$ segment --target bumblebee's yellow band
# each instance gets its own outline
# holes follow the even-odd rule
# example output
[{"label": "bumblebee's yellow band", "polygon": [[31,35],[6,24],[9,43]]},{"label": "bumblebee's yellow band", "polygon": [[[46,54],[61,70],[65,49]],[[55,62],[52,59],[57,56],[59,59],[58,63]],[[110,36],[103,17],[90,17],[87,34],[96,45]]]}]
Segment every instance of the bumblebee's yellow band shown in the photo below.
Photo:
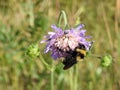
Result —
[{"label": "bumblebee's yellow band", "polygon": [[77,48],[76,51],[79,52],[79,53],[84,55],[85,57],[86,55],[86,50],[84,50]]}]

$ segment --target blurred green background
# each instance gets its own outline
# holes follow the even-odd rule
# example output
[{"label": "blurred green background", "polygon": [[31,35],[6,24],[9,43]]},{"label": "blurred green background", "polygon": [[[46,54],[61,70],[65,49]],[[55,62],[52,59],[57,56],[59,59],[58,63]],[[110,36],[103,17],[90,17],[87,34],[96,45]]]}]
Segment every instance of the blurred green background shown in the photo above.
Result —
[{"label": "blurred green background", "polygon": [[[35,58],[33,59],[26,56],[25,54],[27,47],[33,43],[38,43],[39,45],[39,48],[43,56],[47,63],[51,64],[52,60],[49,53],[48,55],[43,53],[46,44],[40,44],[39,43],[43,38],[43,36],[47,34],[48,31],[51,31],[51,24],[57,24],[58,17],[61,10],[65,10],[67,14],[68,20],[70,27],[74,26],[76,22],[80,21],[80,22],[85,24],[85,28],[87,31],[87,35],[92,35],[95,42],[92,49],[91,53],[101,56],[107,54],[111,54],[113,58],[113,62],[111,66],[103,68],[100,64],[100,60],[94,57],[86,57],[84,61],[79,63],[73,67],[66,71],[62,70],[63,65],[59,64],[54,73],[54,90],[75,90],[71,87],[77,86],[76,90],[120,90],[120,30],[120,0],[0,0],[0,90],[50,90],[51,85],[51,81],[50,76],[51,73],[45,66],[39,58]],[[77,67],[76,71],[72,70]]]}]

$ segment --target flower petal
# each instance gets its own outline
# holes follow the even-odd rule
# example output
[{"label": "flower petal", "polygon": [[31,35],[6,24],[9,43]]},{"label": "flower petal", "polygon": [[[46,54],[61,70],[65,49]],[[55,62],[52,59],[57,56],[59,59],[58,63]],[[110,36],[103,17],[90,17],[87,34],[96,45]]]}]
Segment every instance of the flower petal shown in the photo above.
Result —
[{"label": "flower petal", "polygon": [[81,24],[75,28],[75,30],[79,30],[85,26],[84,24]]}]

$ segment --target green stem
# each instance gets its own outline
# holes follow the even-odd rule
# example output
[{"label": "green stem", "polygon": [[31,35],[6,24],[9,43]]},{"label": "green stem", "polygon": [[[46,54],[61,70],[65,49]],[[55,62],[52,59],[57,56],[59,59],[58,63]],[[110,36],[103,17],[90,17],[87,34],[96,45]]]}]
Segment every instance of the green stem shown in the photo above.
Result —
[{"label": "green stem", "polygon": [[46,67],[50,70],[51,70],[50,66],[44,59],[41,54],[40,52],[40,58],[39,56],[40,59]]},{"label": "green stem", "polygon": [[78,87],[78,69],[77,64],[75,68],[75,72],[74,83],[74,90],[79,90],[77,89]]},{"label": "green stem", "polygon": [[54,90],[54,71],[55,70],[51,71],[51,90]]},{"label": "green stem", "polygon": [[51,74],[51,90],[54,90],[54,70],[55,70],[52,62]]},{"label": "green stem", "polygon": [[51,67],[52,66],[51,68],[50,66],[44,59],[41,54],[40,52],[40,59],[43,63],[51,72],[51,90],[54,90],[54,74],[55,68],[53,62],[52,63]]},{"label": "green stem", "polygon": [[62,17],[63,18],[65,26],[66,28],[68,24],[67,19],[67,17],[65,11],[63,10],[62,9],[59,15],[58,22],[58,27],[60,27],[62,21]]},{"label": "green stem", "polygon": [[74,87],[73,82],[74,84],[73,79],[73,68],[71,68],[70,73],[70,90],[74,90]]}]

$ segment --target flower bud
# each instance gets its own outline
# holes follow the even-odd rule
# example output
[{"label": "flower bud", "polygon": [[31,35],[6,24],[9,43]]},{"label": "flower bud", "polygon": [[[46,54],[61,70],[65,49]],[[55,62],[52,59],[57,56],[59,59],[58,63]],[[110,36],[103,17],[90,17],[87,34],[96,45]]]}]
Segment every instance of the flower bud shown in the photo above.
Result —
[{"label": "flower bud", "polygon": [[102,57],[101,60],[101,64],[103,67],[107,67],[111,65],[112,61],[112,56],[110,55],[106,55]]},{"label": "flower bud", "polygon": [[38,57],[40,53],[39,49],[37,44],[32,44],[27,48],[26,55],[27,55],[32,58]]}]

